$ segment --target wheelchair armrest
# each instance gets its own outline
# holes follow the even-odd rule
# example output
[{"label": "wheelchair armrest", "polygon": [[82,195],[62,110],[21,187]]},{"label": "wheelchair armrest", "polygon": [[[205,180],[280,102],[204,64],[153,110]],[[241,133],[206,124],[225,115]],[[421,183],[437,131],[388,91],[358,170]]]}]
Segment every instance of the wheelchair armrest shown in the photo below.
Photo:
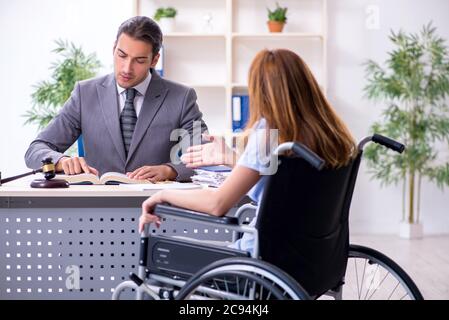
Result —
[{"label": "wheelchair armrest", "polygon": [[230,217],[226,216],[220,217],[213,216],[206,213],[198,212],[185,209],[169,205],[158,204],[155,208],[154,213],[156,215],[170,216],[174,217],[183,218],[205,222],[216,223],[224,225],[234,225],[239,226],[239,219],[235,217]]}]

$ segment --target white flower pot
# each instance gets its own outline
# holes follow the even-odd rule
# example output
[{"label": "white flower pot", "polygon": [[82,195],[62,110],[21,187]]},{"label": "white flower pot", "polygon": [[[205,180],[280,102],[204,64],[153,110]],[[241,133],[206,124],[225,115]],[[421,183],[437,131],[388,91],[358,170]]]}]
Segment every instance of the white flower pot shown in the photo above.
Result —
[{"label": "white flower pot", "polygon": [[399,234],[400,238],[409,239],[419,239],[423,238],[423,225],[420,223],[410,223],[405,221],[401,221],[400,223],[399,230]]},{"label": "white flower pot", "polygon": [[175,28],[175,18],[167,18],[165,17],[160,19],[158,23],[160,27],[163,34],[170,33],[174,32]]}]

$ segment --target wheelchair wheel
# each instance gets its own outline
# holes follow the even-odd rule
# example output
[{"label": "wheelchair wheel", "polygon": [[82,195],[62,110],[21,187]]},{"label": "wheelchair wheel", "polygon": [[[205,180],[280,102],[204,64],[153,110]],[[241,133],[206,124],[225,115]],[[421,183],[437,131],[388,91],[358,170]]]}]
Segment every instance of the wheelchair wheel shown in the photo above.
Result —
[{"label": "wheelchair wheel", "polygon": [[357,245],[350,245],[349,252],[349,256],[346,273],[344,281],[342,296],[343,300],[423,300],[423,297],[416,285],[413,281],[401,267],[392,260],[383,254],[373,249]]},{"label": "wheelchair wheel", "polygon": [[190,278],[178,293],[175,298],[179,300],[188,299],[207,299],[230,300],[282,300],[287,299],[306,300],[310,298],[306,291],[292,278],[280,269],[266,262],[250,258],[227,258],[215,262],[205,267]]}]

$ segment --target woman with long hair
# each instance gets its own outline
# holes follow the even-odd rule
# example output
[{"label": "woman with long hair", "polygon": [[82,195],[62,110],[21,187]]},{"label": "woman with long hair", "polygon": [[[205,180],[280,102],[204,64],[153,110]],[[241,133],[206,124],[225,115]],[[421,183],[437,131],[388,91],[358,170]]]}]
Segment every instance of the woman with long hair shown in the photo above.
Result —
[{"label": "woman with long hair", "polygon": [[[286,49],[264,50],[256,55],[250,67],[248,84],[250,107],[250,118],[247,125],[248,141],[244,151],[229,176],[219,188],[195,190],[163,190],[148,198],[142,205],[142,212],[139,222],[139,231],[143,230],[145,223],[159,223],[158,217],[153,214],[154,207],[160,203],[169,203],[176,206],[217,216],[224,216],[246,193],[255,202],[260,203],[267,176],[274,173],[272,152],[278,144],[291,141],[300,142],[324,159],[328,168],[337,168],[348,164],[356,153],[355,143],[347,127],[337,115],[325,97],[307,65],[296,53]],[[253,247],[252,235],[246,234],[232,246],[239,249],[251,251]],[[255,218],[251,224],[255,225]]]}]

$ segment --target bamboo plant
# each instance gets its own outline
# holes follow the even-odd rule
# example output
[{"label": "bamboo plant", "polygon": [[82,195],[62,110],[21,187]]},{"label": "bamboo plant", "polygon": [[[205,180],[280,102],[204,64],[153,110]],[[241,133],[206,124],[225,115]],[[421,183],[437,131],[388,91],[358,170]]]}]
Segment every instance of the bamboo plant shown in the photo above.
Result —
[{"label": "bamboo plant", "polygon": [[373,124],[371,130],[402,142],[407,146],[403,155],[388,151],[380,146],[373,144],[366,148],[365,154],[372,177],[380,180],[382,185],[403,183],[403,220],[411,224],[419,222],[422,178],[436,183],[440,188],[449,185],[449,159],[439,156],[439,151],[449,145],[449,110],[446,103],[449,92],[449,58],[445,40],[437,35],[436,28],[430,23],[417,33],[391,32],[390,39],[394,46],[383,66],[371,60],[367,61],[365,65],[367,84],[364,90],[368,99],[381,103],[383,119]]}]

